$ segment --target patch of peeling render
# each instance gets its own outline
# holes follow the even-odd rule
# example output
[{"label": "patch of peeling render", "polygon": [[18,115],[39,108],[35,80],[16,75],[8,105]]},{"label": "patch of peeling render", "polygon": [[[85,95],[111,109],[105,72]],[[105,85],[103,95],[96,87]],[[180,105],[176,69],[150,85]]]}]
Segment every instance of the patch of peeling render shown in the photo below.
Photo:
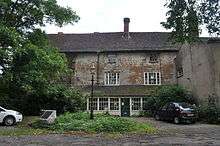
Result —
[{"label": "patch of peeling render", "polygon": [[[107,55],[103,54],[100,55],[99,64],[98,79],[101,85],[105,84],[104,83],[104,75],[106,71],[119,71],[120,73],[121,85],[143,85],[144,81],[144,72],[149,72],[154,71],[161,72],[162,76],[162,84],[166,84],[175,83],[173,76],[174,76],[175,72],[174,58],[176,57],[176,54],[172,53],[166,53],[162,54],[161,52],[159,60],[157,63],[149,63],[149,60],[145,53],[135,53],[133,54],[123,53],[121,54],[117,54],[117,60],[116,64],[109,64],[108,61]],[[97,66],[97,58],[96,54],[90,54],[82,55],[84,54],[79,54],[76,58],[75,64],[74,65],[74,69],[76,73],[75,77],[76,79],[77,85],[89,85],[91,84],[90,77],[91,79],[90,68],[92,63],[95,63],[96,68]]]}]

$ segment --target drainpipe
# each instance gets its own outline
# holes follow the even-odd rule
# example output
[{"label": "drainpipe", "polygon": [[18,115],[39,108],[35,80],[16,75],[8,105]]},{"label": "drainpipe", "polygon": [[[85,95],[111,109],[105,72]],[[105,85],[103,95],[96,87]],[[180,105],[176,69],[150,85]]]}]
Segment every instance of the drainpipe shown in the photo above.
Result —
[{"label": "drainpipe", "polygon": [[97,55],[97,60],[96,65],[97,63],[96,67],[97,66],[96,71],[97,75],[96,73],[96,84],[99,85],[100,84],[99,80],[99,76],[100,64],[100,52],[98,50]]}]

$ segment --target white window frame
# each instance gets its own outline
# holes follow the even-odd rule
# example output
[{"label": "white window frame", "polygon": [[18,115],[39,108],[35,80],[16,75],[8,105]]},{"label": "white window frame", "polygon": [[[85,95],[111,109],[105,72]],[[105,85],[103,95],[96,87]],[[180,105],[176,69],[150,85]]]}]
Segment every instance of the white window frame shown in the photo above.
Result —
[{"label": "white window frame", "polygon": [[[106,111],[104,110],[108,109],[108,98],[99,98],[99,104],[98,102],[99,106],[99,111]],[[104,101],[104,99],[105,99],[105,100]],[[103,107],[104,107],[104,108],[103,109]]]},{"label": "white window frame", "polygon": [[[137,111],[141,110],[142,105],[142,101],[141,100],[143,99],[139,98],[131,98],[132,111]],[[136,108],[137,106],[137,110]]]},{"label": "white window frame", "polygon": [[[88,102],[89,101],[88,109],[91,110],[91,107],[93,107],[93,110],[96,111],[99,109],[98,105],[99,107],[99,103],[98,98],[89,98]],[[96,107],[96,108],[95,109],[95,107]]]},{"label": "white window frame", "polygon": [[[144,85],[161,85],[161,77],[162,79],[161,74],[160,72],[144,72]],[[149,79],[149,74],[152,74],[150,73],[156,74],[156,84],[150,84]],[[159,74],[159,79],[158,77]],[[145,80],[147,79],[147,81]],[[146,77],[147,75],[147,78]]]},{"label": "white window frame", "polygon": [[119,111],[120,109],[120,102],[119,98],[110,98],[110,111]]},{"label": "white window frame", "polygon": [[[120,84],[120,73],[118,72],[105,72],[104,77],[104,85],[109,86],[116,86]],[[115,84],[112,84],[110,81],[111,78],[110,77],[111,74],[115,74],[116,76],[116,80]]]}]

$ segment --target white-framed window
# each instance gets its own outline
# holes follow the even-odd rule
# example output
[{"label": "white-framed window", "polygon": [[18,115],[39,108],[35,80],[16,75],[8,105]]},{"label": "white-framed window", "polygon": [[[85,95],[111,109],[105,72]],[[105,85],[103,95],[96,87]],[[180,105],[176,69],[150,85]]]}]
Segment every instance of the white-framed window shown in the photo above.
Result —
[{"label": "white-framed window", "polygon": [[99,110],[106,110],[108,107],[108,98],[99,98]]},{"label": "white-framed window", "polygon": [[106,72],[105,75],[105,79],[104,77],[105,81],[105,85],[119,85],[119,73],[117,72]]},{"label": "white-framed window", "polygon": [[141,98],[133,98],[131,99],[132,105],[132,110],[141,110]]},{"label": "white-framed window", "polygon": [[108,54],[107,58],[108,56],[108,63],[113,64],[117,63],[116,62],[116,57],[117,59],[116,54]]},{"label": "white-framed window", "polygon": [[149,62],[152,63],[157,63],[158,61],[158,54],[154,53],[149,55],[151,56],[150,57]]},{"label": "white-framed window", "polygon": [[159,72],[145,72],[144,75],[144,84],[147,85],[161,85],[161,73]]},{"label": "white-framed window", "polygon": [[98,108],[98,99],[96,98],[91,99],[93,98],[89,98],[89,109],[90,111],[92,106],[93,108],[93,110],[97,110]]},{"label": "white-framed window", "polygon": [[110,110],[119,110],[119,98],[110,98]]}]

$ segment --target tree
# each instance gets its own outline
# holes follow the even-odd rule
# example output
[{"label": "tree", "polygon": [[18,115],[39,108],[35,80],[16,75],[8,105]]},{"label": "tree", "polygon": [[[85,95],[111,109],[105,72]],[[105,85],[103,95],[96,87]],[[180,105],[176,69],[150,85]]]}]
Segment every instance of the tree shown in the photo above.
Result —
[{"label": "tree", "polygon": [[200,5],[200,11],[199,11],[203,22],[206,26],[207,29],[210,34],[219,35],[220,35],[220,1],[218,0],[203,0]]},{"label": "tree", "polygon": [[[68,24],[72,24],[78,21],[79,18],[74,11],[69,8],[62,7],[57,4],[56,0],[0,0],[0,64],[3,73],[0,77],[0,92],[5,92],[0,94],[12,101],[14,107],[19,108],[25,111],[23,104],[29,104],[36,109],[29,112],[28,114],[37,113],[39,110],[45,103],[52,93],[50,89],[60,86],[58,83],[62,77],[67,75],[70,71],[67,64],[67,60],[64,54],[60,54],[57,48],[53,47],[49,42],[45,33],[39,29],[39,28],[47,23],[52,23],[61,26]],[[61,94],[57,92],[57,97],[66,98],[66,94]],[[78,98],[78,93],[75,93],[76,97]],[[66,90],[70,90],[63,87]],[[71,92],[74,97],[73,92]]]},{"label": "tree", "polygon": [[162,22],[161,24],[167,29],[171,29],[172,33],[171,38],[175,41],[173,42],[182,43],[188,42],[190,43],[196,41],[198,38],[200,32],[201,34],[201,26],[206,26],[207,29],[210,34],[214,34],[218,35],[220,32],[220,11],[219,0],[199,0],[201,1],[195,0],[167,0],[167,3],[164,5],[169,9],[167,13],[167,18],[166,22]]}]

